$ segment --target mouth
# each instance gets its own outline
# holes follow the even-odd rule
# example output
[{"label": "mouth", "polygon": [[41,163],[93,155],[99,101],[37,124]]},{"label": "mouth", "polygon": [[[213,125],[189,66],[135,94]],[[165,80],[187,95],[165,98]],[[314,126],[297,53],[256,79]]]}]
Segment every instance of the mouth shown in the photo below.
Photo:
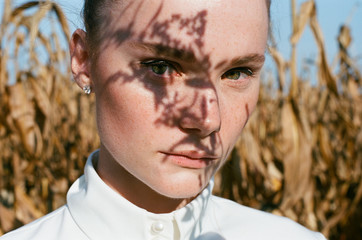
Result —
[{"label": "mouth", "polygon": [[202,169],[212,164],[215,164],[219,158],[219,157],[195,151],[184,151],[182,152],[175,152],[177,153],[171,152],[172,153],[164,152],[160,152],[165,156],[165,160],[169,161],[177,165],[185,168],[198,169]]}]

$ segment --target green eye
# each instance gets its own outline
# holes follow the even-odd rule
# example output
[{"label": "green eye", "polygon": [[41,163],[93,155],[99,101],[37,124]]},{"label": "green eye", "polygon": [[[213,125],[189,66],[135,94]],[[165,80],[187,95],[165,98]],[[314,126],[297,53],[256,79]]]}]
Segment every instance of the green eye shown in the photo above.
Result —
[{"label": "green eye", "polygon": [[238,69],[233,69],[228,71],[222,75],[222,79],[226,79],[235,80],[243,79],[253,75],[253,71],[248,68],[236,68]]},{"label": "green eye", "polygon": [[232,70],[234,71],[230,71],[224,74],[224,77],[230,79],[235,80],[239,79],[241,74],[240,71],[238,71]]},{"label": "green eye", "polygon": [[166,61],[162,60],[149,60],[151,61],[141,62],[142,66],[143,65],[155,74],[158,75],[162,76],[165,75],[171,75],[175,70],[175,69],[172,64]]},{"label": "green eye", "polygon": [[165,73],[168,69],[168,66],[164,64],[154,64],[156,65],[152,65],[150,66],[153,73],[154,72],[156,74],[161,75]]}]

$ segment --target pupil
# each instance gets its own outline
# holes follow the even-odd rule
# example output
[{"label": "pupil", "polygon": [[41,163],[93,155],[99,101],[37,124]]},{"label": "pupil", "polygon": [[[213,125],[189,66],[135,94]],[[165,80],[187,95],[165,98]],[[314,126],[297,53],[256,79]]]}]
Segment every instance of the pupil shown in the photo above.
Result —
[{"label": "pupil", "polygon": [[240,75],[240,72],[238,71],[231,71],[230,73],[229,71],[228,78],[230,79],[234,79],[235,80],[239,79]]},{"label": "pupil", "polygon": [[152,67],[152,71],[155,73],[160,75],[165,73],[167,70],[167,66],[165,65],[158,64],[160,65],[153,65]]}]

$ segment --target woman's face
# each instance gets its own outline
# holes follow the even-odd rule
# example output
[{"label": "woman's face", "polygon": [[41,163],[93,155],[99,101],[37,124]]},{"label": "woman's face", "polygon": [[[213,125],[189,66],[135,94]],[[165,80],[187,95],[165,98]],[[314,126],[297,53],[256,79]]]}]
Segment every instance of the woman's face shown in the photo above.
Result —
[{"label": "woman's face", "polygon": [[101,31],[101,43],[98,47],[98,53],[91,65],[90,81],[96,95],[97,117],[101,146],[99,166],[113,166],[111,172],[101,174],[107,182],[122,181],[122,169],[128,170],[135,182],[140,180],[145,186],[165,196],[173,198],[189,198],[197,195],[207,184],[215,172],[225,161],[257,103],[260,73],[264,60],[268,28],[268,16],[265,0],[150,0],[146,1],[134,0],[114,4]]}]

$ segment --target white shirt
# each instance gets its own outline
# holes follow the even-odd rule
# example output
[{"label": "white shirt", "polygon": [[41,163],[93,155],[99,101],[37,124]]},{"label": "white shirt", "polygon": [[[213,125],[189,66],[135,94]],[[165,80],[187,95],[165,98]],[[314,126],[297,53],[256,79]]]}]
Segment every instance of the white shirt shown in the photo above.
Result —
[{"label": "white shirt", "polygon": [[103,182],[95,170],[93,161],[97,161],[95,152],[89,156],[86,164],[84,175],[73,184],[67,194],[67,204],[53,212],[33,222],[3,236],[1,240],[17,239],[51,240],[55,239],[68,240],[74,239],[79,240],[132,239],[130,240],[175,239],[220,240],[224,239],[269,240],[325,240],[322,234],[313,232],[286,218],[277,216],[243,206],[229,200],[223,199],[212,195],[213,180],[209,185],[199,196],[186,206],[173,212],[165,214],[154,214],[138,207],[128,201]]}]

